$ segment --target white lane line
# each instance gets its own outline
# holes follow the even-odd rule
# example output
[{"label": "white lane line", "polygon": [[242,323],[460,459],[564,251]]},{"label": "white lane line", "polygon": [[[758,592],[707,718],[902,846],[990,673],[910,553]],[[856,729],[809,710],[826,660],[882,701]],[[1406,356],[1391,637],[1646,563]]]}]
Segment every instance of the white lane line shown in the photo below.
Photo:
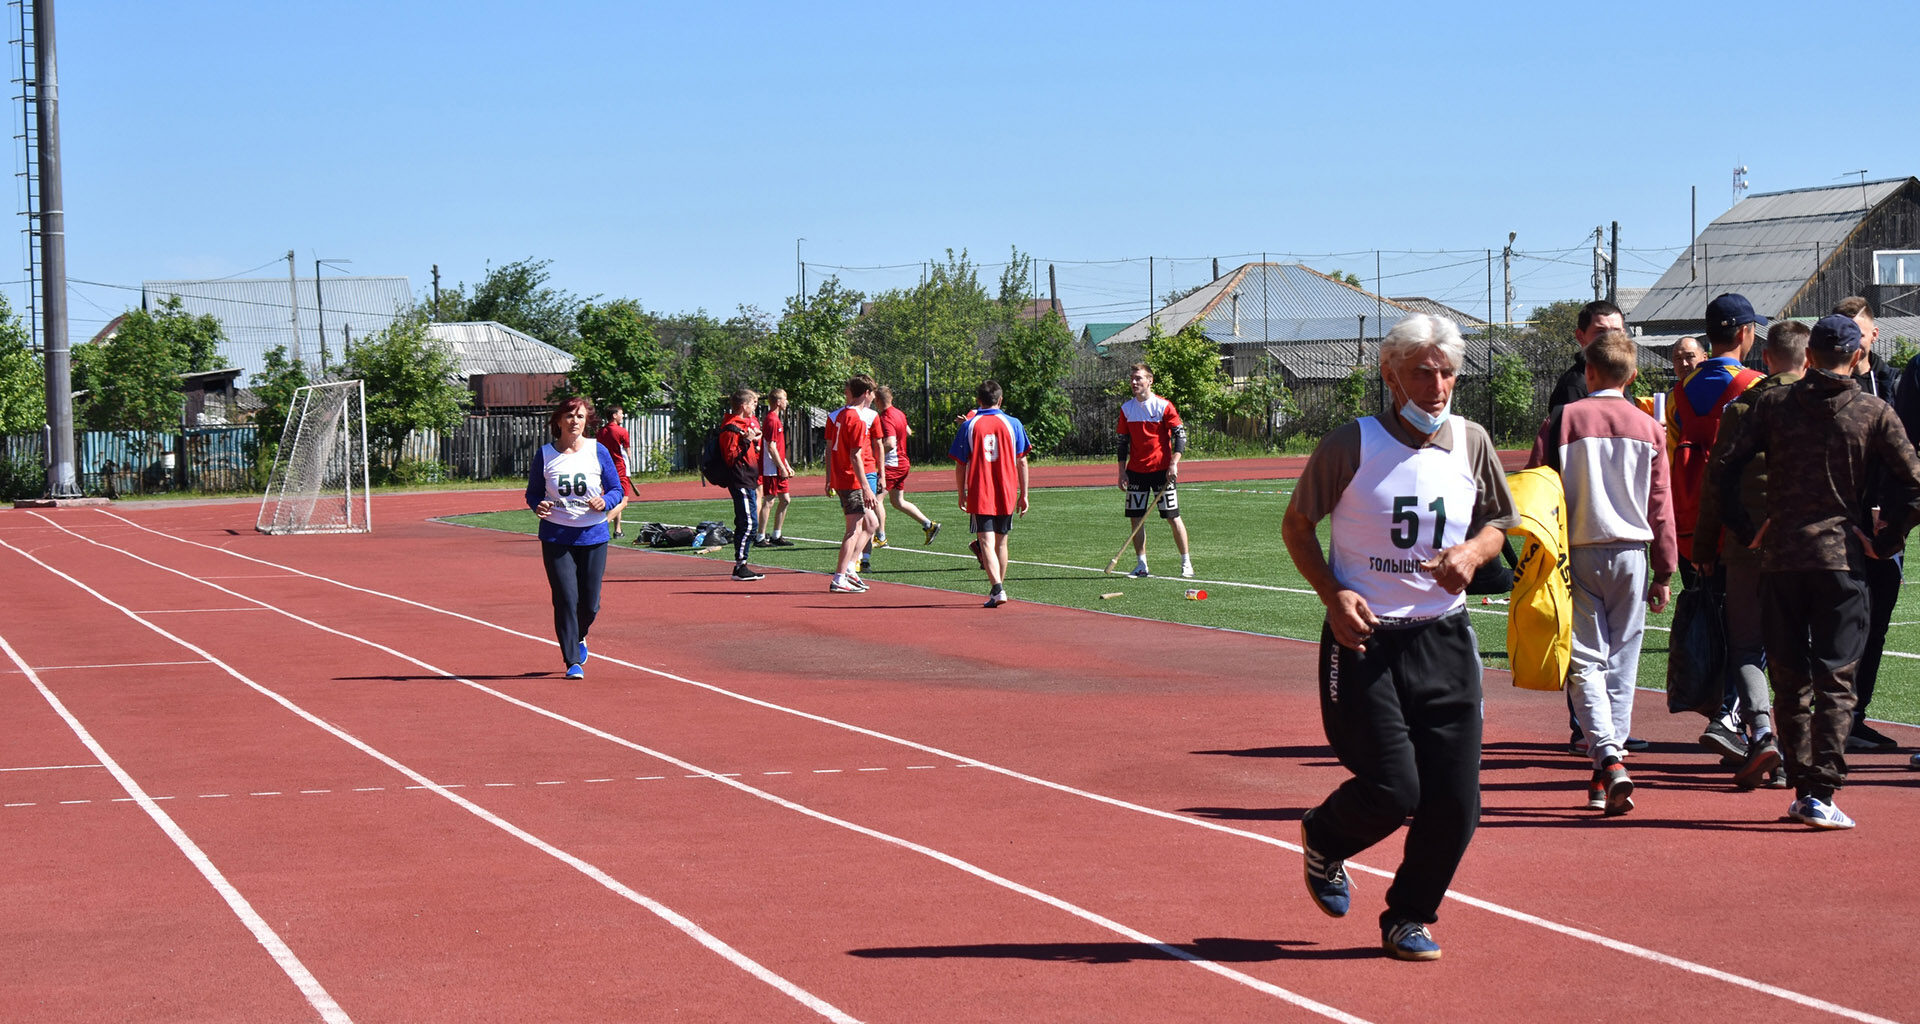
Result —
[{"label": "white lane line", "polygon": [[[327,1024],[351,1024],[351,1020],[288,946],[177,823],[147,795],[137,782],[120,766],[19,655],[4,636],[0,634],[0,651],[23,672],[52,708],[118,782],[125,793],[141,807],[222,898]],[[0,544],[20,554],[19,549],[0,540]]]},{"label": "white lane line", "polygon": [[[753,960],[676,911],[632,889],[594,865],[543,840],[481,806],[441,786],[404,764],[301,707],[282,695],[248,677],[211,653],[145,619],[74,577],[57,569],[4,540],[0,540],[0,545],[37,565],[166,639],[208,660],[238,682],[280,705],[287,710],[397,772],[410,778],[484,821],[564,863],[671,924],[700,944],[772,987],[836,1024],[862,1024],[858,1020]],[[69,531],[65,531],[88,542],[188,579],[192,576]],[[326,1016],[328,1022],[350,1020],[313,980],[313,990],[337,1016]],[[96,756],[119,774],[117,768],[90,737],[82,735]],[[398,656],[430,671],[451,676],[441,670],[393,652]],[[242,600],[256,600],[207,583]],[[256,603],[290,617],[298,618],[263,602]],[[315,627],[340,636],[346,635],[312,622]],[[42,690],[50,701],[55,699],[42,685]],[[122,784],[132,787],[132,780],[129,776]],[[8,654],[18,662],[10,647],[5,647]],[[70,724],[79,731],[79,723],[70,719]],[[63,717],[68,717],[63,707],[59,707]],[[157,807],[149,813],[160,814]],[[57,523],[48,523],[64,531]],[[182,832],[179,840],[187,841]]]},{"label": "white lane line", "polygon": [[0,773],[9,772],[50,771],[85,769],[97,769],[104,766],[97,764],[81,764],[75,765],[25,766],[21,767],[0,768]]},{"label": "white lane line", "polygon": [[136,610],[136,614],[146,615],[165,614],[186,614],[212,612],[258,612],[264,610],[256,607],[229,607],[227,608],[187,608],[165,609],[148,609]]},{"label": "white lane line", "polygon": [[[187,661],[161,661],[134,663],[118,663],[42,666],[38,666],[35,670],[40,672],[126,668],[139,668],[168,666],[205,664],[205,661],[189,660]],[[7,669],[4,674],[20,674],[18,669]]]},{"label": "white lane line", "polygon": [[[363,645],[543,717],[642,754],[801,815],[917,853],[985,881],[1037,901],[1215,975],[1343,1024],[1370,1024],[1365,1019],[1183,949],[1067,901],[992,872],[947,853],[785,799],[767,791],[486,686],[382,644],[325,625],[269,603],[227,589],[114,546],[73,533],[89,543],[247,601],[325,633]],[[141,625],[211,660],[233,678],[349,744],[439,792],[484,819],[587,871],[610,887],[621,885],[608,875],[437,785],[394,759],[243,674],[208,652],[128,612]],[[716,950],[725,949],[740,963],[753,965],[767,981],[834,1020],[854,1020],[703,932]],[[26,557],[123,613],[127,610],[87,585],[21,552]],[[617,890],[637,900],[646,898],[623,887]]]},{"label": "white lane line", "polygon": [[[720,686],[599,653],[601,660],[768,710],[959,762],[954,767],[980,767],[1003,776],[1128,811],[1236,837],[1302,854],[1298,844],[1210,820],[1183,815],[1088,791],[985,762],[973,761],[944,749],[732,691]],[[1694,962],[1591,931],[1560,924],[1517,909],[1449,890],[1448,898],[1515,921],[1533,925],[1610,950],[1867,1024],[1898,1024],[1890,1020],[1798,992]],[[546,648],[552,641],[467,614],[350,583],[157,531],[102,509],[101,513],[154,536],[298,574],[314,581],[428,611],[522,639]],[[1347,861],[1350,868],[1382,878],[1391,878],[1393,873]],[[552,717],[554,713],[501,693],[501,698]],[[1285,640],[1317,646],[1317,642],[1281,637]],[[147,561],[124,550],[128,557]],[[234,594],[244,600],[256,600],[245,595]]]}]

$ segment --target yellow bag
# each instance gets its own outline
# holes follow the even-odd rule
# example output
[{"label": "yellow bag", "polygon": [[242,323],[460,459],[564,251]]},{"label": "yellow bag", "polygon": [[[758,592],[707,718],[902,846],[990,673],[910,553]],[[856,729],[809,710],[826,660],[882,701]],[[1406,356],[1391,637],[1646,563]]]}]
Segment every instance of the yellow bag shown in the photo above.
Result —
[{"label": "yellow bag", "polygon": [[1571,585],[1564,490],[1558,473],[1545,466],[1510,474],[1507,479],[1521,523],[1507,533],[1524,542],[1515,574],[1515,587],[1509,605],[1507,647],[1515,687],[1554,692],[1563,689],[1571,658]]}]

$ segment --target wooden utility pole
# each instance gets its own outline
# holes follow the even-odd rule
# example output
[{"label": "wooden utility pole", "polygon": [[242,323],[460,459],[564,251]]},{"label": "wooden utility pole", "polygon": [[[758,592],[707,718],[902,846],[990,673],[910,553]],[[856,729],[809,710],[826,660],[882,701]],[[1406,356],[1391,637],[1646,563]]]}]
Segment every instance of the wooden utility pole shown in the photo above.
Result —
[{"label": "wooden utility pole", "polygon": [[297,365],[302,364],[298,315],[298,300],[295,258],[295,250],[289,250],[286,257],[289,266],[290,318],[293,338],[291,353],[292,361]]}]

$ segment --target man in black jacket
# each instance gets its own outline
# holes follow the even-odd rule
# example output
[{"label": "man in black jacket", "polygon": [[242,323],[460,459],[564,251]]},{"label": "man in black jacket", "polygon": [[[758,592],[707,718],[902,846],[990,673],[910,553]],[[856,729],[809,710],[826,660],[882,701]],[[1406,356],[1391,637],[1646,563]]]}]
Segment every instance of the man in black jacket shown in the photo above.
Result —
[{"label": "man in black jacket", "polygon": [[[1904,553],[1903,549],[1886,558],[1866,560],[1855,570],[1866,585],[1869,617],[1867,646],[1854,681],[1857,701],[1853,714],[1853,728],[1845,744],[1850,751],[1890,750],[1898,746],[1894,740],[1868,725],[1865,719],[1874,692],[1885,641],[1902,582]],[[1863,356],[1852,377],[1863,393],[1894,403],[1895,395],[1892,369],[1886,359],[1874,350],[1879,330],[1865,298],[1853,295],[1842,300],[1832,312],[1853,319],[1861,332]],[[1868,505],[1871,509],[1880,507],[1884,473],[1874,472],[1869,475]]]},{"label": "man in black jacket", "polygon": [[1607,329],[1625,329],[1623,314],[1614,303],[1603,300],[1597,300],[1582,307],[1577,317],[1574,338],[1579,347],[1573,365],[1562,375],[1550,396],[1549,413],[1567,403],[1587,397],[1588,391],[1585,375],[1585,347]]}]

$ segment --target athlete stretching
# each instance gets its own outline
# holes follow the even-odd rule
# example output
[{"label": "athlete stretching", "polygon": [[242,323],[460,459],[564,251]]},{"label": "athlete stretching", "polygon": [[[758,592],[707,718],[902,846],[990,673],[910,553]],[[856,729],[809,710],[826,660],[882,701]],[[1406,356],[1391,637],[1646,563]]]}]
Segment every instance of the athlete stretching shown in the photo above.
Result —
[{"label": "athlete stretching", "polygon": [[[1483,427],[1450,414],[1450,399],[1465,347],[1455,324],[1442,318],[1418,314],[1398,323],[1382,341],[1379,366],[1397,409],[1342,425],[1323,438],[1306,467],[1283,520],[1283,537],[1292,559],[1327,607],[1319,660],[1322,720],[1328,740],[1351,777],[1302,819],[1308,889],[1322,911],[1337,918],[1348,913],[1352,886],[1343,861],[1385,839],[1410,818],[1404,853],[1380,918],[1384,950],[1400,960],[1432,960],[1442,953],[1427,930],[1478,823],[1481,739],[1481,667],[1462,592],[1480,564],[1499,553],[1505,528],[1518,522],[1495,451]],[[1331,563],[1316,537],[1316,523],[1331,515]]]}]

